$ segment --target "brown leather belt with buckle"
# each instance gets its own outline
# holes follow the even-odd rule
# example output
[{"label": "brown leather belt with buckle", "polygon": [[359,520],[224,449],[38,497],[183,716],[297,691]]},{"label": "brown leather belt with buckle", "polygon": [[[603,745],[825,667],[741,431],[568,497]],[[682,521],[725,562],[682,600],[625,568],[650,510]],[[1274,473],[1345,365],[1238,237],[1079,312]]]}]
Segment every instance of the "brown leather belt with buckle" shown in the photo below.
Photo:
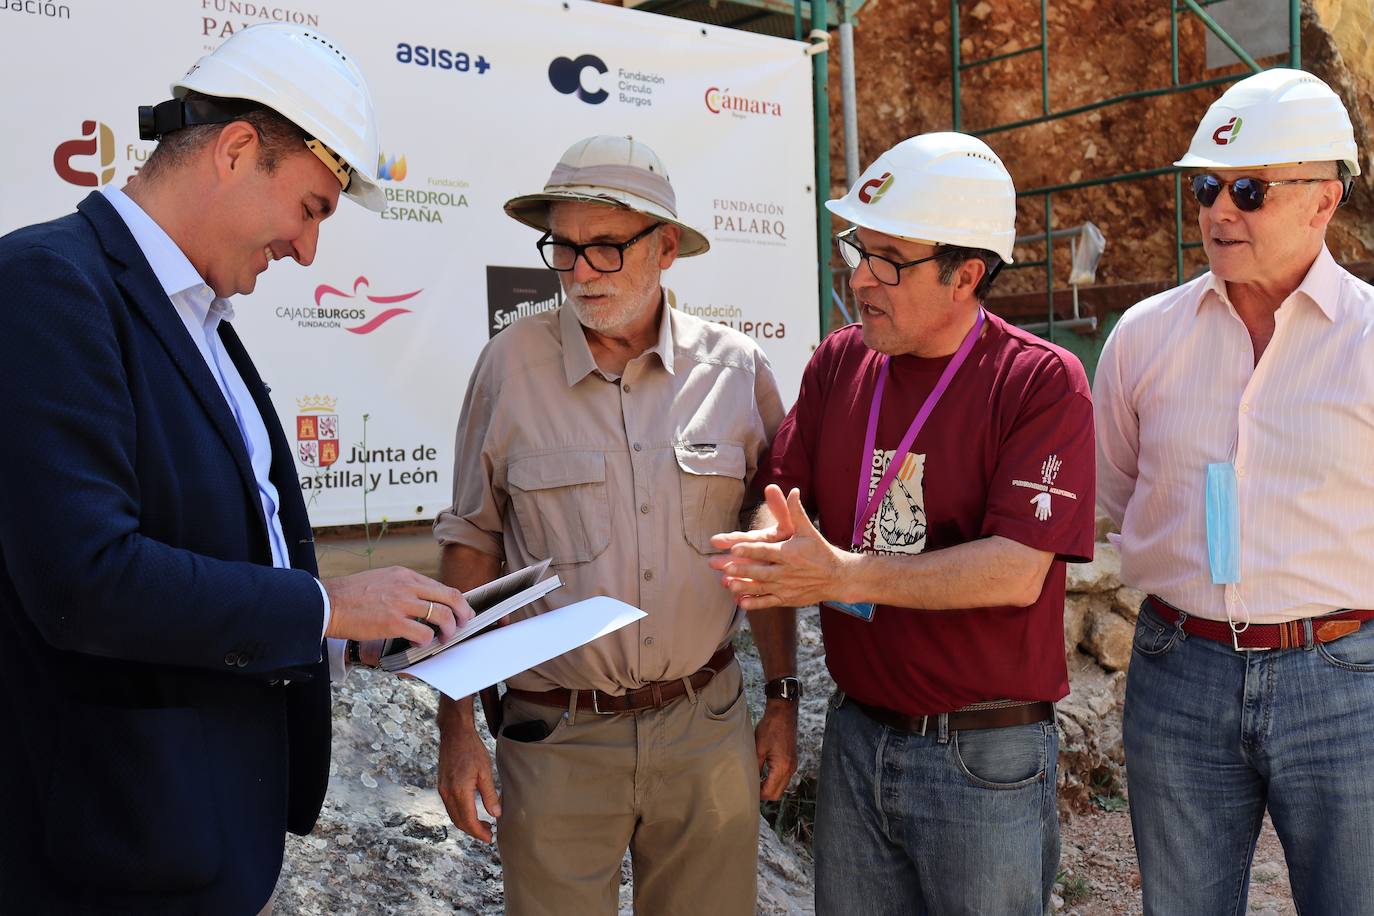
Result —
[{"label": "brown leather belt with buckle", "polygon": [[[1153,595],[1148,595],[1145,601],[1152,613],[1169,624],[1176,624],[1180,618],[1184,618],[1183,629],[1187,633],[1217,642],[1229,643],[1238,651],[1257,651],[1303,647],[1306,643],[1303,619],[1273,624],[1253,624],[1235,633],[1228,622],[1194,617]],[[1314,643],[1328,643],[1358,631],[1364,622],[1374,618],[1374,610],[1349,609],[1311,619]]]},{"label": "brown leather belt with buckle", "polygon": [[[956,731],[998,728],[1035,723],[1051,719],[1054,713],[1053,704],[1045,701],[969,709],[948,713],[948,731]],[[935,725],[939,715],[908,716],[885,708],[867,705],[846,697],[846,702],[852,702],[871,719],[896,730],[925,736],[928,728]]]},{"label": "brown leather belt with buckle", "polygon": [[[651,683],[618,696],[595,690],[577,690],[577,708],[607,715],[661,708],[686,694],[684,680],[690,682],[693,690],[701,690],[735,658],[734,645],[727,644],[713,655],[704,666],[686,678]],[[507,693],[513,697],[542,705],[565,708],[569,706],[572,690],[561,688],[544,691],[531,691],[512,688]]]}]

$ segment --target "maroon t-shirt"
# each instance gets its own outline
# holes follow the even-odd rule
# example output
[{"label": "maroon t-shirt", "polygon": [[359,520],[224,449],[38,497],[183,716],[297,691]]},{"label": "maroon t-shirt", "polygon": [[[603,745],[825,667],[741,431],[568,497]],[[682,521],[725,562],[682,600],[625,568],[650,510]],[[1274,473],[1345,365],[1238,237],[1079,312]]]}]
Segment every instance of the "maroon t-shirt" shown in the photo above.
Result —
[{"label": "maroon t-shirt", "polygon": [[[931,415],[861,540],[863,552],[914,555],[997,535],[1056,554],[1038,601],[1033,606],[931,611],[879,606],[870,622],[822,605],[821,618],[829,670],[840,688],[859,701],[913,715],[947,712],[987,699],[1058,700],[1068,693],[1063,626],[1065,563],[1088,561],[1093,554],[1095,458],[1090,388],[1080,362],[1072,354],[989,314],[982,334]],[[892,357],[872,456],[860,456],[882,356],[864,346],[859,325],[851,325],[823,340],[805,369],[798,399],[761,463],[753,486],[797,487],[824,536],[836,546],[850,547],[859,474],[867,476],[871,493],[916,414],[951,358]]]}]

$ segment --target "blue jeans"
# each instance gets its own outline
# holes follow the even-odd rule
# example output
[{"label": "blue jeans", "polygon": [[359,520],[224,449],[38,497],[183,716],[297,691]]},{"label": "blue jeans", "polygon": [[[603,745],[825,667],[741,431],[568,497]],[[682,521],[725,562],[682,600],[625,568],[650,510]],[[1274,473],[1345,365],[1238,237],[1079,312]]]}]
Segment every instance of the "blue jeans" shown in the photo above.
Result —
[{"label": "blue jeans", "polygon": [[1301,914],[1374,914],[1374,626],[1328,644],[1312,644],[1309,628],[1306,648],[1249,652],[1189,634],[1142,608],[1134,639],[1123,725],[1131,811],[1146,913],[1173,916],[1240,914],[1246,910],[1250,865],[1266,804],[1285,851],[1295,903]]},{"label": "blue jeans", "polygon": [[1059,832],[1056,801],[1057,729],[1052,721],[1004,728],[948,732],[944,718],[933,719],[926,735],[904,733],[874,721],[839,692],[831,703],[823,744],[815,824],[816,906],[818,916],[960,914],[972,916],[1041,916],[1047,909],[1059,859]]}]

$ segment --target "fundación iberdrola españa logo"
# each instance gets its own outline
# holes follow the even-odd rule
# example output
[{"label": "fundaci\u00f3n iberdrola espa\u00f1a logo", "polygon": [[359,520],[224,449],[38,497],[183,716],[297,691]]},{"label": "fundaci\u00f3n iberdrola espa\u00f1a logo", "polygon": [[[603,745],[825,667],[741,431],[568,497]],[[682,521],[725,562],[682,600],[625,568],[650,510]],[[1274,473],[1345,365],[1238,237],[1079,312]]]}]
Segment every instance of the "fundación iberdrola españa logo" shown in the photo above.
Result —
[{"label": "fundaci\u00f3n iberdrola espa\u00f1a logo", "polygon": [[408,172],[406,160],[404,155],[387,159],[384,154],[379,154],[378,167],[378,180],[399,182],[405,179]]},{"label": "fundaci\u00f3n iberdrola espa\u00f1a logo", "polygon": [[1212,137],[1213,141],[1218,145],[1225,145],[1236,140],[1240,132],[1243,121],[1240,117],[1236,116],[1229,120],[1215,131],[1213,132]]},{"label": "fundaci\u00f3n iberdrola espa\u00f1a logo", "polygon": [[877,202],[883,196],[893,183],[893,177],[891,172],[886,172],[882,175],[866,182],[858,190],[857,197],[861,203],[870,204]]},{"label": "fundaci\u00f3n iberdrola espa\u00f1a logo", "polygon": [[[93,120],[84,120],[81,125],[82,137],[58,144],[53,153],[53,166],[58,175],[67,182],[82,187],[96,187],[107,184],[115,177],[116,169],[113,164],[115,156],[115,141],[112,129],[104,123]],[[74,166],[72,159],[98,155],[98,171],[87,171]]]},{"label": "fundaci\u00f3n iberdrola espa\u00f1a logo", "polygon": [[298,455],[301,463],[310,468],[327,468],[339,459],[339,437],[338,416],[336,412],[337,399],[331,395],[318,396],[307,396],[296,399],[298,409],[297,422]]}]

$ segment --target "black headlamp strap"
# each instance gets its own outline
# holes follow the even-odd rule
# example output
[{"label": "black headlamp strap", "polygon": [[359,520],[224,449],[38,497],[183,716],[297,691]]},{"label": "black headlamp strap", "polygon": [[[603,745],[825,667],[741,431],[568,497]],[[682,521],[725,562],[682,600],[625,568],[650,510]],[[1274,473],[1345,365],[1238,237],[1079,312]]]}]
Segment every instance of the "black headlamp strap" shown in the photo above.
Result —
[{"label": "black headlamp strap", "polygon": [[193,100],[175,99],[167,100],[155,106],[139,106],[139,127],[140,139],[147,141],[160,139],[167,134],[183,128],[209,124],[227,123],[240,118],[252,111],[265,108],[261,103],[238,99],[202,98]]}]

